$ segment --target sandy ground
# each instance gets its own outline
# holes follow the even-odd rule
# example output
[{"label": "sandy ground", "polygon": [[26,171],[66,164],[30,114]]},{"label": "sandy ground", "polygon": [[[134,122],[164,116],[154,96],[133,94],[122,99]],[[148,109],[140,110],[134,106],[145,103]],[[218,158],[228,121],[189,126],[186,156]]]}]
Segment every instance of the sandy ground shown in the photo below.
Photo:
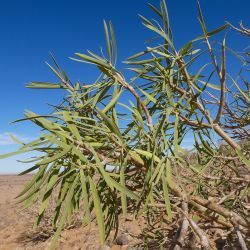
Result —
[{"label": "sandy ground", "polygon": [[14,199],[20,191],[23,186],[31,177],[29,176],[21,177],[5,175],[1,175],[0,178],[0,249],[22,249],[23,244],[19,241],[19,237],[21,237],[28,225],[28,222],[22,217],[20,215],[18,207],[15,203]]},{"label": "sandy ground", "polygon": [[[32,177],[28,175],[24,176],[4,175],[0,175],[0,250],[10,250],[14,249],[19,250],[43,249],[47,249],[50,243],[51,238],[50,236],[46,237],[46,233],[32,230],[32,224],[34,221],[34,215],[29,212],[20,210],[20,205],[15,204],[15,198],[22,189],[24,184]],[[72,229],[64,230],[61,236],[58,249],[86,249],[90,250],[99,249],[98,244],[98,239],[96,225],[91,225],[93,226],[82,228],[84,227],[76,226]],[[128,230],[137,235],[140,231],[140,225],[130,221],[123,225],[124,230]],[[127,246],[119,246],[112,242],[111,241],[110,246],[112,250],[125,249],[135,249]]]}]

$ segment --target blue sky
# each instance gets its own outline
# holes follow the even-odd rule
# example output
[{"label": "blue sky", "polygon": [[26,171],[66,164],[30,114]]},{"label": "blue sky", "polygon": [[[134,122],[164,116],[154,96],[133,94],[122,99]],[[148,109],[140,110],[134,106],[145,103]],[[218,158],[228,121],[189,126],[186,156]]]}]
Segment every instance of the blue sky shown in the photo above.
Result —
[{"label": "blue sky", "polygon": [[[90,81],[95,80],[96,72],[93,67],[72,61],[68,58],[76,52],[84,52],[87,48],[97,52],[100,47],[105,45],[102,21],[104,19],[112,21],[115,28],[118,45],[118,56],[120,61],[124,60],[129,56],[143,49],[144,42],[153,35],[142,27],[138,14],[142,14],[149,18],[153,16],[147,5],[147,1],[158,6],[159,1],[125,0],[108,0],[104,1],[96,0],[52,0],[36,0],[13,0],[9,1],[0,1],[0,70],[1,74],[0,81],[1,86],[0,111],[1,116],[0,125],[0,154],[13,150],[17,146],[8,138],[7,133],[14,133],[18,138],[26,140],[32,139],[38,134],[38,130],[31,123],[21,123],[10,125],[11,121],[22,117],[25,108],[41,114],[46,114],[50,108],[45,103],[57,104],[63,93],[59,91],[38,91],[25,88],[25,84],[32,80],[49,81],[54,79],[43,61],[49,60],[49,51],[53,52],[62,67],[66,69],[73,80]],[[208,28],[212,29],[224,24],[225,20],[237,25],[241,19],[246,26],[250,26],[249,12],[250,6],[250,1],[246,0],[237,1],[215,0],[203,1],[201,3]],[[201,30],[197,18],[197,8],[196,1],[192,0],[187,1],[171,0],[167,1],[176,43],[180,46],[200,34]],[[16,159],[23,159],[23,155],[0,161],[0,173],[18,172],[26,167],[16,162]],[[241,49],[246,45],[239,40],[239,35],[235,33],[230,35],[230,45]]]}]

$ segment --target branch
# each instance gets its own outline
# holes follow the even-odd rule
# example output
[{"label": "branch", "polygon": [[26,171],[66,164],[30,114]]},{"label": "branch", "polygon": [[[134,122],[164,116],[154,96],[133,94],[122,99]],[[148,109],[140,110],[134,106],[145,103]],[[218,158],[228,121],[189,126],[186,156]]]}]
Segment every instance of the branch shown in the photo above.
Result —
[{"label": "branch", "polygon": [[183,200],[185,201],[186,200],[191,204],[194,202],[215,212],[223,216],[228,219],[232,222],[232,224],[242,225],[244,227],[248,229],[250,228],[250,222],[247,221],[237,214],[217,204],[212,201],[204,199],[204,198],[197,196],[189,196],[189,198],[186,194],[177,184],[173,183],[170,186],[169,184],[170,189],[179,197]]},{"label": "branch", "polygon": [[237,143],[230,137],[229,137],[227,133],[223,131],[221,127],[217,124],[212,124],[212,126],[216,133],[229,144],[232,148],[240,150],[241,148],[238,143]]},{"label": "branch", "polygon": [[225,103],[225,87],[226,71],[225,66],[226,62],[225,59],[226,55],[225,48],[225,39],[223,40],[222,49],[222,62],[221,71],[218,72],[220,80],[221,85],[220,98],[220,103],[219,107],[218,112],[214,121],[214,123],[218,123],[220,120],[221,116],[223,112],[223,110]]},{"label": "branch", "polygon": [[190,199],[191,200],[221,215],[228,219],[234,224],[239,224],[243,226],[244,227],[248,228],[250,227],[250,223],[245,220],[237,214],[217,204],[212,201],[207,200],[197,196],[191,196]]},{"label": "branch", "polygon": [[250,29],[247,28],[243,26],[242,21],[240,24],[241,29],[238,28],[229,23],[230,26],[237,31],[244,35],[250,36]]},{"label": "branch", "polygon": [[114,76],[117,81],[128,90],[132,93],[132,94],[138,101],[145,113],[148,125],[149,128],[152,133],[153,130],[153,125],[152,118],[148,110],[148,109],[145,104],[141,101],[140,97],[137,93],[134,88],[125,81],[121,75],[116,72],[113,76]]},{"label": "branch", "polygon": [[188,216],[189,215],[184,212],[183,213],[187,219],[190,225],[199,237],[200,238],[200,242],[203,248],[203,249],[207,250],[211,249],[208,238],[201,228]]},{"label": "branch", "polygon": [[[189,222],[187,218],[185,217],[187,216],[183,216],[183,219],[181,227],[178,238],[177,239],[177,243],[174,248],[173,250],[179,250],[183,248],[184,246],[184,242],[186,235],[188,231]],[[188,206],[187,202],[183,201],[182,202],[182,209],[187,215],[188,213]]]},{"label": "branch", "polygon": [[[109,156],[104,155],[103,153],[97,152],[98,157],[106,164],[108,163],[112,163],[117,160],[120,159],[120,153],[114,151],[112,154],[109,154]],[[145,166],[135,157],[131,154],[130,153],[127,157],[127,161],[130,162],[136,167],[140,168],[144,168]],[[79,141],[75,141],[75,144],[80,147],[81,151],[84,153],[89,155],[93,155],[93,154],[89,148],[82,142]],[[131,170],[134,171],[134,169]],[[111,152],[107,152],[109,153]]]},{"label": "branch", "polygon": [[238,225],[237,227],[236,225],[235,229],[238,239],[240,245],[242,250],[248,250],[248,249],[245,242],[241,232]]}]

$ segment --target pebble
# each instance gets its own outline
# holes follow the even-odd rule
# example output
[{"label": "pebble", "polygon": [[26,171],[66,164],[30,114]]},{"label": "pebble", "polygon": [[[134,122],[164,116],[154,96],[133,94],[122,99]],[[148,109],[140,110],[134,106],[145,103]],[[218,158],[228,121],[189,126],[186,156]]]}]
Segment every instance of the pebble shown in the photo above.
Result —
[{"label": "pebble", "polygon": [[118,245],[127,245],[128,243],[128,238],[127,234],[123,234],[119,235],[116,239],[117,246]]}]

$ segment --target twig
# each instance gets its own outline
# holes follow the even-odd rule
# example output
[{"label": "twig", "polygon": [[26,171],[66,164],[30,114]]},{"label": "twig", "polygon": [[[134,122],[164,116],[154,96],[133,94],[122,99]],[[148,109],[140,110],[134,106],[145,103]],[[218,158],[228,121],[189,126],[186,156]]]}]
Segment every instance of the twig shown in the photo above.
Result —
[{"label": "twig", "polygon": [[[204,36],[207,46],[211,58],[215,69],[218,75],[220,82],[221,86],[220,95],[220,102],[218,111],[215,119],[213,123],[217,124],[220,120],[222,113],[224,105],[225,93],[225,78],[226,74],[225,67],[225,39],[223,40],[222,49],[222,62],[221,71],[220,69],[217,62],[216,57],[214,53],[211,45],[209,41],[208,36],[206,29],[204,20],[202,15],[200,12],[200,20],[203,25],[202,24],[203,33],[204,31]],[[200,6],[198,1],[199,8],[200,10]]]},{"label": "twig", "polygon": [[240,245],[242,250],[248,250],[248,249],[245,242],[241,232],[238,225],[237,227],[236,225],[235,229],[238,239]]},{"label": "twig", "polygon": [[[179,234],[179,235],[176,241],[177,243],[174,248],[173,250],[179,250],[183,248],[184,246],[184,242],[186,235],[188,231],[189,222],[185,215],[184,214],[183,219],[181,227]],[[188,213],[188,205],[186,201],[183,201],[182,204],[182,209],[187,215]]]},{"label": "twig", "polygon": [[236,191],[237,190],[233,190],[233,191],[221,198],[218,203],[219,205],[224,203],[229,197],[233,196]]},{"label": "twig", "polygon": [[211,249],[209,242],[209,241],[206,235],[203,231],[189,216],[184,212],[183,213],[187,219],[190,225],[199,237],[200,239],[200,243],[204,249],[208,250]]},{"label": "twig", "polygon": [[120,74],[117,73],[113,75],[121,85],[125,87],[125,88],[131,92],[138,101],[145,113],[148,124],[148,126],[151,132],[153,131],[153,125],[152,118],[147,107],[146,106],[143,102],[144,101],[141,101],[140,97],[132,86],[126,82]]},{"label": "twig", "polygon": [[[213,119],[212,119],[207,111],[199,101],[198,98],[195,102],[195,103],[197,106],[197,107],[209,122],[211,124],[205,124],[207,125],[202,124],[205,127],[209,126],[214,129],[214,131],[232,147],[232,148],[237,149],[241,149],[238,143],[235,142],[232,138],[228,136],[228,134],[224,132],[220,126],[219,127],[218,123],[215,123]],[[195,94],[189,93],[191,92],[186,93],[186,90],[179,88],[173,85],[171,85],[175,90],[182,94],[186,94],[188,98]],[[192,82],[190,77],[186,69],[184,67],[183,72],[190,87],[191,85],[192,87]],[[185,63],[182,58],[181,60],[177,60],[180,66],[178,67],[183,68],[183,65],[185,65]],[[220,75],[220,80],[221,78],[220,70],[219,68],[215,59],[215,66],[217,69],[218,74]],[[192,126],[197,125],[192,122],[189,124]]]},{"label": "twig", "polygon": [[230,26],[237,31],[244,35],[250,36],[250,29],[247,28],[243,26],[242,21],[240,24],[241,29],[238,28],[229,23]]},{"label": "twig", "polygon": [[[229,177],[228,180],[235,181],[248,181],[246,182],[250,181],[250,175],[245,175],[245,177]],[[202,177],[206,179],[217,180],[227,179],[226,178],[226,176],[219,176],[221,177],[208,175],[203,174]]]},{"label": "twig", "polygon": [[220,138],[223,138],[232,148],[240,150],[241,149],[238,143],[236,143],[233,139],[229,137],[227,133],[223,131],[221,127],[217,124],[213,124],[212,126],[216,133],[222,137]]},{"label": "twig", "polygon": [[195,202],[217,213],[227,218],[234,224],[239,224],[249,229],[250,223],[243,219],[242,217],[235,213],[227,209],[212,201],[207,200],[197,196],[191,196],[190,199]]},{"label": "twig", "polygon": [[222,45],[222,62],[221,69],[218,73],[220,80],[221,85],[220,98],[220,102],[218,111],[216,117],[214,121],[214,123],[218,123],[220,120],[221,116],[223,112],[223,110],[225,103],[225,89],[226,71],[225,67],[226,61],[225,56],[226,58],[225,45],[225,40],[224,38]]}]

